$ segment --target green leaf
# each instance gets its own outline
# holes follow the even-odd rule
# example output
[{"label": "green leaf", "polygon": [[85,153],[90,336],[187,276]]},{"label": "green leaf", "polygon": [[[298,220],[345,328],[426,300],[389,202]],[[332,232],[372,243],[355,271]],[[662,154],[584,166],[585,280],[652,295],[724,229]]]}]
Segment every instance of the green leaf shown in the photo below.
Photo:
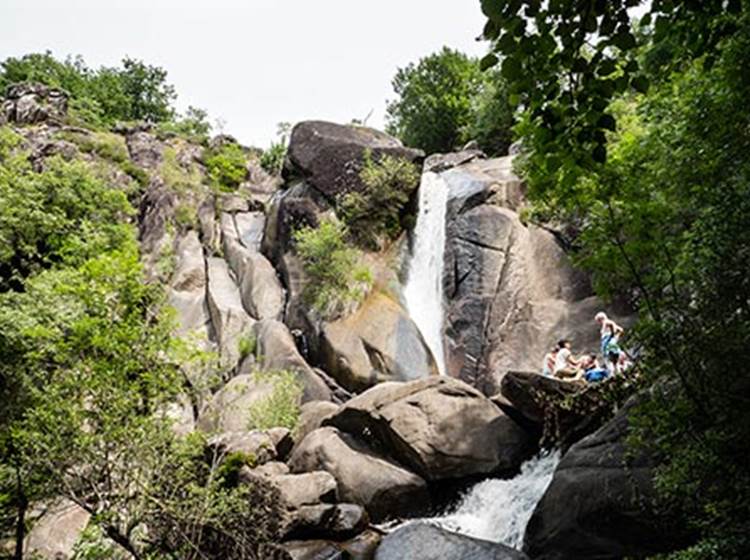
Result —
[{"label": "green leaf", "polygon": [[502,24],[505,18],[504,17],[503,3],[499,0],[481,0],[481,9],[485,16],[499,24]]},{"label": "green leaf", "polygon": [[482,58],[480,62],[480,69],[483,71],[495,66],[499,61],[496,55],[492,53],[489,53]]},{"label": "green leaf", "polygon": [[505,58],[502,63],[501,70],[502,76],[507,79],[512,81],[520,77],[522,73],[522,67],[518,58],[511,56]]}]

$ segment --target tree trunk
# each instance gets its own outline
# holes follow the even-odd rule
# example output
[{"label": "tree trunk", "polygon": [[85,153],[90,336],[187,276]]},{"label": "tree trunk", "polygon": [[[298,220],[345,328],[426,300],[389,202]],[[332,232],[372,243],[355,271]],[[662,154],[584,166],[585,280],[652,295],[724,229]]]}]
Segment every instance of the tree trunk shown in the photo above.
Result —
[{"label": "tree trunk", "polygon": [[28,500],[21,490],[18,495],[17,508],[17,514],[15,532],[15,540],[16,540],[14,556],[14,560],[23,560],[23,552],[25,536],[25,516],[28,506]]}]

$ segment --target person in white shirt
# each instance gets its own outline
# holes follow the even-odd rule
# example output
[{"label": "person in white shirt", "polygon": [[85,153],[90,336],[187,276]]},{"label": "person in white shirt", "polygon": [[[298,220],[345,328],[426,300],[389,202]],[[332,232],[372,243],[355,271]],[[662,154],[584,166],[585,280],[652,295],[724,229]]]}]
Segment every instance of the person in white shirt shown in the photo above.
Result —
[{"label": "person in white shirt", "polygon": [[559,349],[556,345],[550,352],[545,355],[543,359],[542,370],[542,375],[548,377],[552,377],[554,369],[556,356]]},{"label": "person in white shirt", "polygon": [[570,349],[571,345],[569,340],[563,339],[558,342],[558,351],[555,360],[554,368],[553,372],[554,376],[560,379],[572,379],[578,377],[580,372],[580,366],[579,361],[575,359]]}]

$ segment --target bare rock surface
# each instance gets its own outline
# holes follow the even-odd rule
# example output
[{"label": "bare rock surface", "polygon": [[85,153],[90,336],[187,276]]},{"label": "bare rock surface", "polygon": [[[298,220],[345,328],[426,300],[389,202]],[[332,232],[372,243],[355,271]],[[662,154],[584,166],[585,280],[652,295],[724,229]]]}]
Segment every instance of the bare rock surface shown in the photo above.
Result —
[{"label": "bare rock surface", "polygon": [[479,391],[460,381],[443,376],[404,383],[384,383],[372,388],[344,404],[341,409],[323,423],[354,434],[368,433],[393,458],[428,480],[436,480],[484,474],[500,471],[512,472],[518,468],[528,453],[529,438],[522,429]]}]

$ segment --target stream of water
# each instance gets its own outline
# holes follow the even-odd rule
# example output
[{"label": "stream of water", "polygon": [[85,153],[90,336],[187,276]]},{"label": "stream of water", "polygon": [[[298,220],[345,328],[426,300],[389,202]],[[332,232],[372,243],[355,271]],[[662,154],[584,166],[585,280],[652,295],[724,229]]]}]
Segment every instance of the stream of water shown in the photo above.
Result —
[{"label": "stream of water", "polygon": [[424,172],[419,189],[418,214],[414,232],[414,239],[404,292],[406,306],[410,316],[419,329],[436,362],[438,370],[441,375],[445,373],[445,361],[443,343],[443,322],[444,312],[443,289],[443,276],[445,241],[445,223],[448,194],[448,186],[438,174],[430,172]]}]

